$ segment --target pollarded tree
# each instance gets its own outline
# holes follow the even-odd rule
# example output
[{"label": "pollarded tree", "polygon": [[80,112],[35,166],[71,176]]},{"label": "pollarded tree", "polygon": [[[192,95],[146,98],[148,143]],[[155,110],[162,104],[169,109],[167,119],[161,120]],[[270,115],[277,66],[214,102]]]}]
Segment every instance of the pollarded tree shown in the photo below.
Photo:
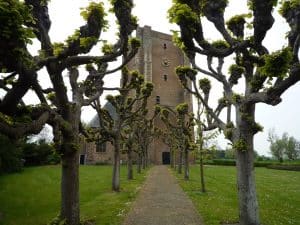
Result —
[{"label": "pollarded tree", "polygon": [[[172,136],[177,144],[179,153],[179,172],[181,172],[181,165],[183,160],[184,166],[184,179],[189,180],[189,152],[195,148],[192,138],[193,138],[193,132],[194,120],[193,116],[188,113],[188,103],[183,103],[178,105],[177,104],[175,111],[171,109],[162,109],[161,114],[161,119],[165,124],[167,128],[171,133],[171,138]],[[170,111],[174,115],[170,116]]]},{"label": "pollarded tree", "polygon": [[[183,85],[200,100],[205,107],[208,115],[208,129],[219,128],[232,143],[237,153],[237,176],[239,203],[240,225],[256,225],[260,224],[255,184],[253,160],[254,160],[253,141],[253,136],[263,128],[255,122],[255,107],[257,103],[263,103],[271,105],[276,105],[280,103],[282,94],[290,87],[300,80],[299,50],[300,40],[300,4],[299,0],[282,1],[280,12],[290,27],[288,35],[288,46],[282,48],[275,52],[270,52],[264,45],[263,41],[268,31],[274,23],[272,12],[277,4],[277,0],[248,0],[248,4],[252,22],[252,32],[249,36],[245,35],[246,15],[237,15],[228,20],[225,25],[224,13],[229,0],[208,1],[204,0],[174,0],[173,6],[169,11],[169,18],[172,23],[176,23],[180,28],[180,34],[175,37],[175,41],[184,51],[192,64],[192,68],[184,67],[177,68],[177,73]],[[209,93],[206,89],[206,85],[199,87],[196,77],[198,72],[215,80],[223,86],[223,95],[215,109],[211,108],[211,102],[208,101]],[[205,38],[202,24],[203,16],[214,25],[217,31],[221,34],[222,40],[215,42],[210,42]],[[234,60],[227,76],[223,73],[224,60]],[[207,59],[207,68],[200,66],[196,56],[201,56]],[[242,82],[244,83],[244,92],[240,94],[236,93],[234,87]],[[227,120],[223,121],[219,113],[227,108]],[[231,122],[231,105],[235,110],[235,122]],[[188,85],[188,78],[192,81],[193,90]]]},{"label": "pollarded tree", "polygon": [[138,71],[129,72],[127,68],[123,68],[120,88],[118,88],[120,94],[116,96],[108,95],[107,98],[108,102],[114,107],[116,114],[116,118],[112,118],[110,114],[105,109],[101,108],[100,100],[96,99],[91,103],[92,107],[96,110],[99,118],[99,132],[102,137],[106,140],[110,140],[114,147],[113,173],[112,180],[112,188],[115,192],[120,190],[120,156],[122,148],[122,132],[125,132],[129,125],[138,113],[146,107],[148,98],[151,94],[153,87],[152,83],[144,83],[144,77],[137,72]]},{"label": "pollarded tree", "polygon": [[156,105],[153,115],[149,115],[149,110],[146,108],[141,111],[145,113],[140,113],[138,120],[135,120],[135,123],[130,124],[130,126],[133,125],[134,127],[133,131],[134,135],[134,139],[137,144],[138,149],[137,150],[138,159],[137,164],[137,170],[139,174],[141,172],[141,168],[145,169],[149,164],[149,147],[153,140],[157,135],[157,129],[158,128],[154,127],[154,120],[158,114],[160,109]]},{"label": "pollarded tree", "polygon": [[[102,50],[103,54],[95,56],[85,55],[99,42],[102,31],[109,27],[105,19],[106,13],[102,3],[91,2],[81,13],[87,23],[78,29],[62,43],[53,43],[49,34],[51,22],[48,12],[48,1],[34,0],[21,1],[13,0],[11,1],[1,1],[0,6],[1,13],[0,56],[1,71],[9,72],[2,81],[1,86],[6,92],[0,103],[1,119],[2,132],[12,136],[12,129],[18,136],[37,132],[46,122],[53,126],[54,138],[57,149],[61,154],[62,161],[61,202],[60,218],[70,225],[76,225],[80,224],[79,209],[79,191],[78,166],[79,142],[78,137],[81,127],[80,123],[81,109],[100,96],[104,90],[102,78],[107,74],[120,69],[127,61],[111,71],[107,71],[107,63],[114,61],[120,56],[125,55],[128,60],[138,51],[134,41],[129,41],[129,36],[137,26],[136,19],[130,14],[133,4],[131,0],[111,0],[112,10],[117,18],[119,25],[118,41],[113,45],[104,45]],[[22,99],[29,88],[33,89],[42,104],[40,107],[23,107]],[[89,73],[82,80],[79,76],[79,70],[75,67],[92,63],[97,68],[95,74]],[[41,46],[38,56],[32,56],[27,49],[27,45],[31,38],[37,38]],[[38,81],[43,75],[36,73],[42,68],[46,68],[51,84],[46,88],[41,87]],[[33,121],[27,127],[27,123],[11,123],[19,114],[26,121]],[[72,95],[69,99],[67,91],[68,84]],[[69,72],[67,78],[63,78],[65,70]],[[52,104],[45,98],[46,93]],[[92,89],[92,94],[87,93]]]}]

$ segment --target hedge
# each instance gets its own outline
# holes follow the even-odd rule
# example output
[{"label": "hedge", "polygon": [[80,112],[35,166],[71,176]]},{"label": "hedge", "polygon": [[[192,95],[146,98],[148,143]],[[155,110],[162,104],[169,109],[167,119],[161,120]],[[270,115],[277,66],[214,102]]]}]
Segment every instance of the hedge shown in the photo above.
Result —
[{"label": "hedge", "polygon": [[281,165],[271,165],[267,166],[267,168],[272,169],[283,170],[296,171],[300,171],[300,165],[290,165],[285,164]]}]

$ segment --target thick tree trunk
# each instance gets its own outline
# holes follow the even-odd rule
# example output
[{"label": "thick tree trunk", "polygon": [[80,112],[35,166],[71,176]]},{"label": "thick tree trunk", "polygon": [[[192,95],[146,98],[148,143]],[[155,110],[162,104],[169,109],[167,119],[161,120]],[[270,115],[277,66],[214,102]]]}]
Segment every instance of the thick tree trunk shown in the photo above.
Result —
[{"label": "thick tree trunk", "polygon": [[185,150],[184,153],[184,178],[185,180],[189,180],[189,156],[188,152],[189,154],[188,150]]},{"label": "thick tree trunk", "polygon": [[80,104],[66,110],[66,114],[64,116],[65,120],[70,124],[72,129],[63,132],[62,144],[61,146],[62,154],[61,158],[62,162],[61,189],[61,209],[60,216],[62,220],[66,220],[67,225],[80,225],[80,218],[79,195],[79,138],[78,140],[80,117],[81,113]]},{"label": "thick tree trunk", "polygon": [[133,178],[133,172],[132,157],[132,150],[128,150],[127,155],[128,156],[127,167],[128,171],[127,172],[127,178],[128,180],[132,180]]},{"label": "thick tree trunk", "polygon": [[183,156],[182,150],[179,150],[179,156],[178,169],[178,173],[181,174],[182,174],[182,170]]},{"label": "thick tree trunk", "polygon": [[79,198],[79,151],[77,150],[62,156],[62,166],[61,189],[61,213],[60,215],[61,219],[66,219],[66,224],[71,225],[79,225],[80,221]]},{"label": "thick tree trunk", "polygon": [[235,137],[234,144],[236,150],[237,160],[237,180],[239,203],[239,209],[240,225],[259,225],[259,214],[255,183],[254,158],[253,142],[254,134],[252,130],[249,118],[255,120],[254,114],[255,110],[255,106],[249,106],[244,109],[243,113],[237,112],[237,121],[238,137]]},{"label": "thick tree trunk", "polygon": [[120,189],[120,147],[119,140],[115,140],[114,143],[114,160],[113,169],[112,186],[112,190],[118,192]]}]

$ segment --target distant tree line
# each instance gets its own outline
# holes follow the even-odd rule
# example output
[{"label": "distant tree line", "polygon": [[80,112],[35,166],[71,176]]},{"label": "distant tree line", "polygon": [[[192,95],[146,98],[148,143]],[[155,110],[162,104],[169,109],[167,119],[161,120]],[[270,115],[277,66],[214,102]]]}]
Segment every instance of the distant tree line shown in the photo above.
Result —
[{"label": "distant tree line", "polygon": [[274,158],[281,162],[286,159],[290,160],[294,160],[299,158],[300,156],[300,143],[297,139],[292,136],[289,136],[287,132],[283,133],[281,137],[278,137],[275,132],[273,128],[271,131],[270,129],[268,136],[268,140],[270,143],[270,152]]}]

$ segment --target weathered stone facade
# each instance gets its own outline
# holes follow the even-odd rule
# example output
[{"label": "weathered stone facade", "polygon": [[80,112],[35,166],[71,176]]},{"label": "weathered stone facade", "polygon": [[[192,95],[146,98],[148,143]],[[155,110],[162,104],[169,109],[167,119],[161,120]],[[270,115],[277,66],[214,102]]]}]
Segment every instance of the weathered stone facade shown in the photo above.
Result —
[{"label": "weathered stone facade", "polygon": [[[151,81],[154,85],[154,90],[148,102],[148,108],[151,115],[154,111],[154,106],[158,104],[172,108],[175,108],[178,104],[186,102],[189,104],[189,110],[192,111],[192,98],[182,87],[175,73],[175,68],[180,65],[189,65],[188,61],[180,49],[173,44],[171,35],[166,34],[152,30],[150,26],[145,26],[145,27],[137,29],[137,37],[142,41],[142,45],[139,51],[132,61],[128,65],[129,69],[133,69],[137,70],[145,76],[146,81]],[[169,157],[170,151],[169,147],[162,142],[158,137],[151,145],[149,151],[149,158],[151,163],[158,164],[163,164],[163,158]],[[113,159],[113,150],[111,144],[107,144],[107,148],[105,153],[95,153],[96,146],[94,143],[86,144],[86,159],[88,163],[100,161],[108,161]],[[165,128],[163,123],[158,117],[155,121],[154,125],[161,128]],[[122,159],[126,160],[125,155]]]}]

